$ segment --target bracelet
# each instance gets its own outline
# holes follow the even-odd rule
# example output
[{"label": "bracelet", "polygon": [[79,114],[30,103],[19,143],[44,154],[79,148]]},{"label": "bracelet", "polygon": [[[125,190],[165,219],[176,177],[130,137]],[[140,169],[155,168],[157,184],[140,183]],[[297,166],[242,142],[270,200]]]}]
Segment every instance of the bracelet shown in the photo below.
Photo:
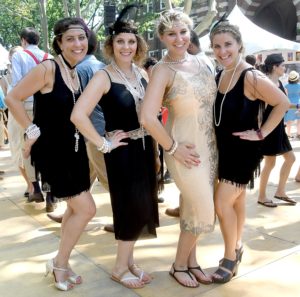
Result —
[{"label": "bracelet", "polygon": [[174,139],[171,147],[169,150],[164,150],[170,155],[174,155],[174,154],[178,147],[178,144]]},{"label": "bracelet", "polygon": [[261,129],[257,129],[256,131],[257,137],[258,135],[259,140],[263,140],[264,138],[263,134],[262,133]]},{"label": "bracelet", "polygon": [[33,124],[29,125],[25,131],[25,133],[28,139],[34,139],[38,138],[41,134],[40,129],[37,125],[32,123]]},{"label": "bracelet", "polygon": [[103,143],[101,147],[97,147],[97,150],[100,151],[105,154],[106,153],[110,153],[112,149],[112,143],[109,141],[104,137],[103,138]]}]

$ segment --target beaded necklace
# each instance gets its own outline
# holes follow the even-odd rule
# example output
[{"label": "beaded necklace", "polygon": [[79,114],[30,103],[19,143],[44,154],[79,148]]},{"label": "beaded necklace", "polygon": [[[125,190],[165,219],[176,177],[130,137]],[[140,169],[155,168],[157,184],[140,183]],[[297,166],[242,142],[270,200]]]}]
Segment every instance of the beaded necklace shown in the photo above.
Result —
[{"label": "beaded necklace", "polygon": [[118,66],[115,62],[114,59],[111,63],[112,66],[115,71],[121,79],[126,88],[132,95],[134,99],[136,107],[136,110],[139,116],[140,106],[145,95],[145,89],[142,83],[141,79],[142,75],[140,73],[138,69],[138,67],[133,64],[132,65],[132,72],[134,73],[135,83],[136,89],[134,86],[127,78],[125,74]]},{"label": "beaded necklace", "polygon": [[[65,71],[68,82],[68,86],[72,94],[73,100],[73,104],[74,106],[76,102],[75,95],[75,89],[73,86],[70,73],[66,64],[64,60],[61,55],[58,55],[60,61]],[[78,152],[79,145],[79,141],[80,135],[78,130],[75,126],[75,135],[74,133],[75,141],[75,146],[74,148],[75,152]],[[82,92],[78,74],[76,68],[75,70],[75,75],[77,84],[79,87],[80,95]]]},{"label": "beaded necklace", "polygon": [[188,57],[187,53],[185,53],[185,57],[182,59],[175,59],[171,58],[171,55],[170,57],[169,52],[166,56],[168,57],[170,61],[167,61],[163,60],[162,62],[166,64],[181,64],[187,61],[187,55]]},{"label": "beaded necklace", "polygon": [[[232,82],[237,69],[241,61],[241,57],[239,57],[239,61],[238,62],[234,68],[234,70],[229,83],[226,90],[224,94],[220,105],[220,110],[219,119],[217,122],[216,116],[216,112],[215,108],[216,102],[214,102],[214,120],[215,126],[219,126],[221,122],[222,112],[223,104]],[[222,73],[219,80],[219,81],[217,90],[219,91],[220,86],[222,78],[223,78]]]}]

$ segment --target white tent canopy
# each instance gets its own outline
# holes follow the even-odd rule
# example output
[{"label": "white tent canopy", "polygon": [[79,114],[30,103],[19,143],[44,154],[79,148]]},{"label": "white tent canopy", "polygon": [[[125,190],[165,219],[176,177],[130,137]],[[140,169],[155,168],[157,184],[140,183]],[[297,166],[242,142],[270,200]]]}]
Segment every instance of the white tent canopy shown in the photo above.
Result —
[{"label": "white tent canopy", "polygon": [[8,63],[9,63],[8,56],[8,52],[0,43],[0,69],[4,69],[6,68]]},{"label": "white tent canopy", "polygon": [[[237,5],[236,5],[228,17],[230,23],[238,26],[242,35],[242,37],[245,49],[245,55],[252,54],[259,52],[263,50],[283,49],[294,50],[300,51],[300,43],[294,42],[280,37],[267,31],[256,25],[247,18],[241,11]],[[210,46],[209,33],[199,39],[202,50],[206,52],[210,52],[211,50]]]}]

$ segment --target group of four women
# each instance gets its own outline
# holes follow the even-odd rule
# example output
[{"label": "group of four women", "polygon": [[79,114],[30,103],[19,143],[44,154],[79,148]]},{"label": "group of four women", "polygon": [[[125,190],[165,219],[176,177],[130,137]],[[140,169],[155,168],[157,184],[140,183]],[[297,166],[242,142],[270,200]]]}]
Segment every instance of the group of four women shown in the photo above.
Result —
[{"label": "group of four women", "polygon": [[[57,256],[46,263],[47,272],[53,273],[56,288],[68,291],[83,280],[69,266],[70,254],[89,220],[95,215],[96,207],[89,190],[89,174],[84,137],[95,144],[105,157],[113,213],[115,236],[118,242],[117,255],[111,278],[129,288],[142,288],[153,279],[135,263],[133,253],[136,240],[143,235],[155,237],[158,224],[157,193],[157,148],[155,141],[163,147],[167,165],[181,193],[180,210],[180,232],[176,256],[169,273],[180,284],[187,287],[198,287],[199,283],[227,282],[235,275],[242,256],[242,233],[245,216],[245,193],[247,184],[251,185],[261,159],[259,148],[261,142],[278,124],[288,107],[288,99],[268,79],[242,60],[243,43],[238,28],[226,22],[220,22],[210,32],[211,43],[216,59],[225,69],[217,76],[217,85],[213,75],[202,60],[187,53],[190,41],[191,19],[182,12],[172,10],[161,13],[157,28],[158,36],[167,48],[167,53],[154,68],[149,82],[146,74],[139,66],[148,52],[145,42],[138,34],[137,28],[132,22],[124,21],[122,12],[111,28],[104,46],[104,54],[110,62],[104,69],[97,72],[84,90],[81,88],[75,66],[87,53],[89,30],[81,19],[69,18],[58,21],[55,26],[53,48],[58,56],[53,60],[47,60],[36,67],[7,95],[6,102],[15,118],[25,130],[25,142],[24,153],[30,156],[46,182],[50,185],[54,196],[67,201],[67,209],[63,217],[61,239]],[[198,263],[196,254],[197,240],[200,234],[214,231],[216,209],[225,245],[224,257],[214,275],[206,275]],[[106,124],[106,137],[101,137],[92,125],[89,116],[98,103],[102,108]],[[28,119],[21,101],[35,93],[35,113],[33,123]],[[168,107],[169,115],[167,125],[163,127],[157,117],[162,103]],[[274,107],[262,126],[260,120],[261,108],[266,103]]]}]

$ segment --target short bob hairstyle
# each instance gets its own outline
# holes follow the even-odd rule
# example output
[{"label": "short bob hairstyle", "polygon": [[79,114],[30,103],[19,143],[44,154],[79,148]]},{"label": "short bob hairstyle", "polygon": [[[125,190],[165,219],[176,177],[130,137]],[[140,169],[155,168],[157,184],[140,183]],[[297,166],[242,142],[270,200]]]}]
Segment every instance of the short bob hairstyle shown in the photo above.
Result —
[{"label": "short bob hairstyle", "polygon": [[193,22],[191,18],[188,15],[181,11],[172,9],[170,10],[166,10],[161,13],[157,23],[157,35],[162,36],[166,30],[172,28],[172,27],[175,22],[179,22],[185,24],[186,24],[190,31],[193,29]]},{"label": "short bob hairstyle", "polygon": [[[107,60],[112,61],[114,58],[113,42],[116,37],[120,34],[122,33],[126,33],[130,32],[134,25],[130,22],[122,22],[122,28],[119,28],[118,32],[115,35],[113,34],[108,35],[105,41],[104,46],[103,52],[104,56]],[[147,56],[148,46],[143,37],[138,34],[130,33],[128,34],[134,34],[137,40],[137,49],[136,54],[133,59],[134,63],[138,65],[138,66],[142,66],[144,61],[145,60]]]},{"label": "short bob hairstyle", "polygon": [[55,37],[54,37],[52,45],[53,49],[58,56],[61,52],[62,52],[59,46],[59,42],[61,42],[62,38],[62,36],[66,31],[70,29],[70,27],[76,26],[84,31],[88,39],[90,35],[90,31],[85,23],[81,18],[75,17],[67,17],[69,18],[64,18],[57,21],[54,26],[54,33]]}]

